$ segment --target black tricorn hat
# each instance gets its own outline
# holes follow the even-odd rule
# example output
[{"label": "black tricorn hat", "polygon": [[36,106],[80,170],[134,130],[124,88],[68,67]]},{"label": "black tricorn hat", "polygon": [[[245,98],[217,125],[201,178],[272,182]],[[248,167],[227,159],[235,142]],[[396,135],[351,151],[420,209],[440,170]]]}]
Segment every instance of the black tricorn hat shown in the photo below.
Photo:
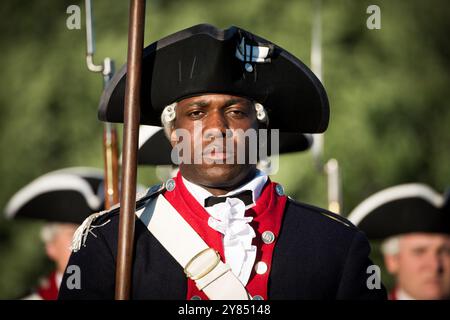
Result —
[{"label": "black tricorn hat", "polygon": [[15,193],[9,201],[5,209],[6,218],[23,218],[41,220],[49,222],[81,224],[86,217],[95,212],[103,210],[104,206],[103,194],[103,171],[99,169],[78,167],[54,171],[39,177]]},{"label": "black tricorn hat", "polygon": [[[238,27],[232,27],[222,30],[207,24],[199,24],[168,36],[146,47],[143,53],[143,70],[141,92],[141,124],[160,126],[160,115],[165,106],[185,98],[206,93],[222,93],[246,97],[262,104],[269,113],[270,127],[282,131],[308,133],[320,133],[326,130],[329,120],[329,106],[326,93],[320,81],[305,64],[285,50],[264,39]],[[111,122],[124,122],[124,101],[127,70],[125,65],[113,78],[105,89],[101,98],[99,109],[99,120]]]},{"label": "black tricorn hat", "polygon": [[[163,130],[161,127],[149,126],[141,126],[139,134],[138,165],[173,165],[171,158],[172,147]],[[313,142],[313,135],[308,134],[285,132],[280,132],[279,141],[279,154],[283,154],[304,151],[309,149]],[[272,155],[269,148],[268,155]],[[269,141],[268,148],[271,145]],[[269,133],[267,137],[271,137]]]},{"label": "black tricorn hat", "polygon": [[364,232],[369,239],[385,239],[389,237],[403,234],[419,232],[422,233],[439,233],[450,234],[450,215],[448,203],[443,196],[435,191],[427,185],[416,183],[400,185],[385,189],[371,196],[358,205],[349,215],[348,219]]},{"label": "black tricorn hat", "polygon": [[163,128],[159,127],[149,126],[140,126],[139,139],[138,152],[137,159],[138,165],[173,165],[171,158],[172,147],[169,141],[164,132]]}]

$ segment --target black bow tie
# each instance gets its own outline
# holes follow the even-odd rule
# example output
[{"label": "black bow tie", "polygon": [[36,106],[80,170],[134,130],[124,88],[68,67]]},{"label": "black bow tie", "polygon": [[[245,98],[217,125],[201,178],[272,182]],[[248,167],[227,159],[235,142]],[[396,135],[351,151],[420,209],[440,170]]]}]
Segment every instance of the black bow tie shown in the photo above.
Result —
[{"label": "black bow tie", "polygon": [[205,199],[205,207],[209,207],[219,203],[225,202],[227,198],[236,198],[242,200],[246,206],[247,206],[253,203],[253,198],[252,191],[250,190],[246,190],[237,194],[228,196],[211,196]]}]

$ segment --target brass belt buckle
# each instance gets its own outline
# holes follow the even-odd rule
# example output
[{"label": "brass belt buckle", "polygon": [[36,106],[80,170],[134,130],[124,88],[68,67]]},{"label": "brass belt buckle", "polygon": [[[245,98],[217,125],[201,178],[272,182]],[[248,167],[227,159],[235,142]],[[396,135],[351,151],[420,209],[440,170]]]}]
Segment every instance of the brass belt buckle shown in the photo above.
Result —
[{"label": "brass belt buckle", "polygon": [[221,261],[219,253],[215,250],[211,248],[208,248],[203,250],[198,253],[188,262],[184,268],[184,271],[187,277],[193,280],[197,280],[202,278],[214,269],[219,263]]}]

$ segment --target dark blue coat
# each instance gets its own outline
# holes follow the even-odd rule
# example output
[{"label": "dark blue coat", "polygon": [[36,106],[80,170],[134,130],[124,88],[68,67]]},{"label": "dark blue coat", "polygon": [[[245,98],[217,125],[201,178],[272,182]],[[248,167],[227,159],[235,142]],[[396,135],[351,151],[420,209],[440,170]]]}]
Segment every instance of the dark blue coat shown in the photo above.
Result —
[{"label": "dark blue coat", "polygon": [[[372,263],[369,258],[370,247],[365,235],[345,219],[327,211],[289,199],[287,205],[279,237],[275,246],[268,290],[269,299],[386,299],[386,292],[383,286],[379,289],[369,289],[367,285],[368,279],[373,273],[366,270]],[[80,266],[81,276],[81,289],[69,289],[66,283],[71,274],[66,271],[61,285],[59,299],[113,299],[115,288],[115,269],[119,215],[117,209],[95,220],[95,226],[110,220],[107,224],[93,230],[96,236],[88,235],[86,246],[76,253],[72,253],[68,266],[75,265]],[[135,229],[135,253],[133,261],[131,299],[186,299],[187,281],[182,268],[150,233],[140,220],[136,218]]]}]

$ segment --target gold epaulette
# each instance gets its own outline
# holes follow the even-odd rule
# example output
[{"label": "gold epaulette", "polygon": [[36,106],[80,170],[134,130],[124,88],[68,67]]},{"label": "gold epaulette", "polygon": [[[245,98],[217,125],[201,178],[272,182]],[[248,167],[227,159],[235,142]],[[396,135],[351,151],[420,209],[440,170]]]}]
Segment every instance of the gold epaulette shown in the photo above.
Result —
[{"label": "gold epaulette", "polygon": [[334,216],[330,215],[330,214],[325,212],[319,211],[319,213],[328,218],[338,222],[348,227],[350,227],[352,226],[348,223]]},{"label": "gold epaulette", "polygon": [[[101,227],[109,223],[110,219],[99,225],[92,225],[95,220],[100,217],[105,216],[109,213],[109,217],[115,214],[118,214],[120,210],[120,202],[107,210],[95,213],[86,218],[83,222],[77,229],[74,234],[71,246],[71,250],[74,252],[80,251],[81,247],[85,245],[89,233],[93,234],[92,231],[95,228]],[[146,203],[150,199],[164,189],[164,185],[159,184],[151,187],[144,192],[136,195],[136,208],[140,207]]]}]

